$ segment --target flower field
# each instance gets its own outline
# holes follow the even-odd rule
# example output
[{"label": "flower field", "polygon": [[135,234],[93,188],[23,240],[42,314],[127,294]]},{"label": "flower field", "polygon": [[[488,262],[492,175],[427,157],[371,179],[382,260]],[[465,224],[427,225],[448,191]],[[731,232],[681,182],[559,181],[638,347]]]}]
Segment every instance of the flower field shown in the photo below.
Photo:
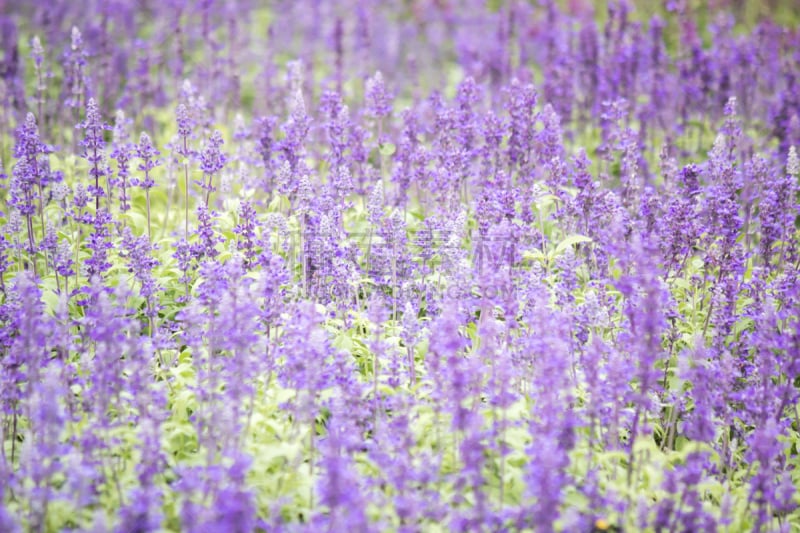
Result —
[{"label": "flower field", "polygon": [[375,0],[9,1],[0,9],[0,533],[73,531],[134,533],[155,532],[702,532],[800,532],[800,195],[800,19],[791,1]]}]

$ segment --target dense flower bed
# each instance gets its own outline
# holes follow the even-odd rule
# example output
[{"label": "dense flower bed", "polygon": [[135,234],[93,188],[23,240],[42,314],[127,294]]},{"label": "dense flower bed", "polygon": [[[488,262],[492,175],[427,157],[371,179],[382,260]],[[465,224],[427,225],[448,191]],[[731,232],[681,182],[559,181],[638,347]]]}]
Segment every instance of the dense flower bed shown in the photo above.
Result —
[{"label": "dense flower bed", "polygon": [[441,1],[172,1],[12,2],[0,5],[0,207],[3,223],[0,239],[0,531],[239,532],[262,531],[795,531],[800,527],[798,451],[800,444],[800,158],[800,29],[782,10],[755,23],[740,2],[671,2],[652,12],[613,0],[603,10],[588,3]]}]

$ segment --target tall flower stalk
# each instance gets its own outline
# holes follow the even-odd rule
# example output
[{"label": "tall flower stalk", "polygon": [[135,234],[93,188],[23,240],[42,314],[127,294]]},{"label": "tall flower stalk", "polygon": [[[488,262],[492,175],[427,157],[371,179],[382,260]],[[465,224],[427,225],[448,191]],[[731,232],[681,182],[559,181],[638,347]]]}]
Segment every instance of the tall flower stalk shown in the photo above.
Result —
[{"label": "tall flower stalk", "polygon": [[149,136],[143,132],[140,137],[139,143],[136,148],[136,153],[141,162],[138,168],[144,175],[143,179],[132,184],[139,185],[145,192],[146,198],[147,228],[148,240],[152,243],[150,191],[155,184],[151,174],[152,170],[161,164],[157,157],[160,153],[155,149]]},{"label": "tall flower stalk", "polygon": [[181,157],[181,161],[184,172],[184,206],[185,210],[184,231],[184,240],[188,243],[189,235],[189,216],[190,204],[189,200],[190,194],[189,167],[189,163],[191,152],[188,145],[188,141],[192,131],[192,125],[188,110],[184,104],[179,104],[176,111],[176,119],[178,127],[178,134],[181,143],[177,151]]}]

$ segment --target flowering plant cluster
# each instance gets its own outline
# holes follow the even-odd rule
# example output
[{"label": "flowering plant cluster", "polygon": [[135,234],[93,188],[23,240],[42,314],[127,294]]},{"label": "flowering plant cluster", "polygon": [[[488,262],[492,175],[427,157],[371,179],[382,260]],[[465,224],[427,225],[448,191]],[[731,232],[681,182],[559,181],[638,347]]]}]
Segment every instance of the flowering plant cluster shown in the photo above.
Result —
[{"label": "flowering plant cluster", "polygon": [[800,30],[789,0],[754,20],[749,2],[674,0],[655,10],[651,2],[535,2],[335,0],[164,2],[52,0],[0,6],[0,531],[229,532],[274,531],[797,531],[800,526],[800,146]]}]

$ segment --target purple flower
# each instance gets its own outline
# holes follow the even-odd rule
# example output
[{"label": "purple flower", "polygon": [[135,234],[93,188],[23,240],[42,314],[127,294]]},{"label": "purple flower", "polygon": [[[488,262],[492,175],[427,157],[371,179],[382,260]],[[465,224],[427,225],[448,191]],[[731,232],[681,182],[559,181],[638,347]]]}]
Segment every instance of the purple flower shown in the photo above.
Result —
[{"label": "purple flower", "polygon": [[78,28],[73,26],[71,32],[71,42],[64,54],[65,75],[63,83],[63,87],[64,105],[69,108],[76,108],[80,107],[82,99],[86,91],[87,79],[85,71],[88,55],[84,45],[82,34]]},{"label": "purple flower", "polygon": [[205,258],[213,260],[219,253],[215,246],[219,243],[224,242],[225,238],[218,234],[215,229],[214,218],[217,214],[213,211],[209,211],[207,207],[201,205],[197,207],[198,227],[195,233],[198,237],[198,243],[192,247],[192,256],[198,260]]},{"label": "purple flower", "polygon": [[138,185],[144,189],[150,189],[156,184],[149,173],[161,163],[157,158],[160,153],[155,149],[149,136],[146,132],[142,132],[139,143],[136,147],[136,155],[141,161],[138,169],[144,173],[144,179],[135,181],[131,180],[134,185]]},{"label": "purple flower", "polygon": [[258,226],[257,213],[249,201],[243,201],[240,206],[239,213],[239,222],[233,229],[234,233],[238,235],[237,245],[237,249],[243,253],[245,260],[245,267],[252,266],[257,255],[256,242],[256,230]]},{"label": "purple flower", "polygon": [[91,195],[95,197],[95,208],[99,213],[101,198],[106,196],[106,192],[101,184],[101,180],[109,175],[109,170],[107,166],[104,152],[105,146],[104,131],[112,129],[109,125],[103,122],[96,101],[90,97],[86,107],[86,119],[75,127],[85,130],[85,136],[81,144],[83,148],[82,156],[90,165],[89,173],[95,184],[90,186],[88,190]]},{"label": "purple flower", "polygon": [[176,107],[176,120],[178,128],[178,135],[183,139],[183,145],[178,148],[178,153],[184,157],[189,157],[190,154],[186,146],[187,140],[192,134],[192,130],[194,125],[190,117],[187,107],[182,103]]},{"label": "purple flower", "polygon": [[209,201],[211,193],[216,191],[216,187],[212,184],[214,175],[219,173],[224,167],[228,157],[220,150],[224,142],[220,132],[215,130],[202,149],[200,155],[200,167],[204,174],[203,180],[196,183],[206,191],[205,201],[207,209],[209,206]]},{"label": "purple flower", "polygon": [[368,116],[377,119],[381,119],[390,115],[391,111],[390,99],[385,86],[381,72],[377,72],[365,82],[365,95],[366,105],[365,109]]},{"label": "purple flower", "polygon": [[115,116],[115,122],[113,130],[113,150],[109,156],[117,161],[117,177],[113,178],[109,175],[109,186],[119,188],[119,195],[120,211],[125,212],[130,209],[130,201],[128,189],[129,184],[135,184],[133,180],[129,179],[130,173],[129,167],[133,154],[134,147],[129,141],[129,136],[128,127],[130,120],[126,118],[123,112],[120,109]]}]

